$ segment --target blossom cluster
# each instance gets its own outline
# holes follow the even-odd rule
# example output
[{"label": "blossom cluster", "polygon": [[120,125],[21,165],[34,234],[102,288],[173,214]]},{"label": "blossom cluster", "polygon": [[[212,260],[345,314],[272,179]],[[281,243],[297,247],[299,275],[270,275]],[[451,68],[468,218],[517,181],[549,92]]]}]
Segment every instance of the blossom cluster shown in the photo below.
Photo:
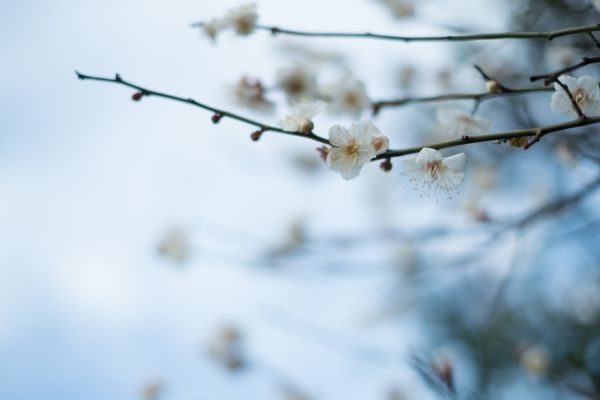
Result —
[{"label": "blossom cluster", "polygon": [[[315,125],[313,119],[325,109],[334,113],[345,113],[359,120],[346,127],[335,125],[329,129],[329,145],[318,149],[329,167],[347,180],[357,177],[365,164],[376,159],[383,159],[382,170],[392,169],[390,158],[385,156],[389,146],[389,139],[370,121],[360,119],[362,112],[372,106],[364,83],[346,70],[333,81],[321,85],[316,76],[320,62],[295,62],[277,72],[275,82],[269,89],[278,89],[285,95],[291,110],[278,123],[283,131],[311,136]],[[451,192],[456,190],[464,178],[465,153],[445,157],[436,149],[424,146],[416,156],[404,161],[405,173],[412,181],[435,191]],[[555,90],[550,102],[552,112],[568,116],[589,117],[600,115],[600,87],[597,79],[589,76],[578,78],[564,75],[555,81]],[[491,121],[458,108],[443,107],[436,110],[436,131],[447,140],[467,140],[470,135],[485,135],[491,131]],[[231,29],[241,35],[247,35],[255,31],[258,17],[255,4],[246,4],[227,12],[225,16],[200,25],[204,33],[214,40],[222,30]],[[260,80],[244,78],[238,82],[233,91],[239,104],[258,110],[271,110],[275,104],[266,98],[267,89]],[[413,0],[379,0],[394,11],[397,16],[405,16],[414,14]],[[492,79],[486,81],[486,90],[491,93],[500,93],[499,83]],[[528,140],[524,137],[508,140],[518,147],[526,147]],[[593,5],[600,10],[600,0],[592,0]],[[565,57],[561,49],[560,61]]]},{"label": "blossom cluster", "polygon": [[228,11],[222,18],[214,18],[206,23],[202,24],[201,28],[203,33],[214,41],[215,41],[219,33],[228,29],[233,29],[238,35],[249,35],[254,31],[258,17],[256,4],[252,3],[248,3]]}]

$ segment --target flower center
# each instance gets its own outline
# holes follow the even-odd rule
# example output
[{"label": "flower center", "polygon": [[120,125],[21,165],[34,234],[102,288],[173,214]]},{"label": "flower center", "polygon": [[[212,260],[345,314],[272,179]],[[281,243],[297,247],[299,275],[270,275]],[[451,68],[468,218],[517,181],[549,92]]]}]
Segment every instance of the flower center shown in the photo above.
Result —
[{"label": "flower center", "polygon": [[350,157],[354,158],[358,157],[359,151],[359,147],[356,141],[352,140],[348,142],[348,143],[343,149],[344,154],[348,157]]},{"label": "flower center", "polygon": [[573,95],[576,103],[580,108],[584,108],[586,105],[588,101],[588,99],[585,92],[582,88],[578,88]]},{"label": "flower center", "polygon": [[475,124],[475,120],[472,118],[466,115],[462,115],[458,117],[458,121],[468,125],[473,125]]},{"label": "flower center", "polygon": [[344,95],[344,102],[349,108],[353,108],[358,106],[359,102],[358,96],[356,96],[356,94],[349,92]]},{"label": "flower center", "polygon": [[425,172],[429,174],[430,175],[432,179],[436,180],[442,172],[446,171],[447,169],[444,165],[442,161],[443,160],[433,160],[435,161],[430,161],[426,162],[424,168]]}]

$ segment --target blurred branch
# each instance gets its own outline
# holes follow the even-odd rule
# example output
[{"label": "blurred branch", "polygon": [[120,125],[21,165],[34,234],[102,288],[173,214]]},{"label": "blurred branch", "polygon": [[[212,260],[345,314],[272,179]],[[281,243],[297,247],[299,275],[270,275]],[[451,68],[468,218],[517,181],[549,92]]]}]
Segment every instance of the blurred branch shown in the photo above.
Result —
[{"label": "blurred branch", "polygon": [[[425,147],[436,149],[442,149],[476,143],[494,141],[504,141],[515,138],[521,138],[535,136],[534,140],[529,145],[533,144],[546,134],[594,124],[600,122],[600,117],[581,117],[573,121],[537,128],[532,128],[502,132],[493,134],[476,136],[463,136],[459,139],[422,146],[396,150],[390,150],[375,157],[372,161],[383,160],[420,152]],[[217,122],[224,116],[260,128],[256,133],[260,134],[267,131],[271,131],[289,135],[307,138],[324,144],[331,145],[328,140],[313,133],[306,134],[298,132],[289,132],[277,127],[269,125],[223,110],[204,104],[190,98],[185,98],[151,90],[131,83],[122,79],[118,74],[113,78],[108,78],[86,75],[76,72],[78,78],[82,80],[91,80],[119,84],[137,90],[138,99],[144,96],[155,96],[192,105],[214,113],[212,122]]]},{"label": "blurred branch", "polygon": [[493,98],[514,96],[534,93],[554,91],[552,88],[542,87],[533,88],[511,89],[509,91],[501,92],[464,93],[457,93],[425,97],[409,97],[387,100],[376,101],[372,103],[373,113],[374,115],[378,114],[381,109],[385,107],[397,107],[417,103],[422,103],[437,102],[459,100],[467,100],[482,101]]},{"label": "blurred branch", "polygon": [[[351,38],[401,41],[406,43],[411,42],[441,42],[445,41],[454,42],[477,41],[508,39],[541,39],[552,40],[556,38],[583,33],[587,33],[600,31],[600,25],[592,25],[580,26],[544,32],[515,32],[493,33],[454,35],[430,36],[405,36],[367,33],[337,32],[317,32],[293,30],[274,26],[262,25],[255,26],[256,30],[268,31],[273,35],[285,35],[305,37],[336,38]],[[197,22],[190,25],[194,28],[205,26],[205,22]]]}]

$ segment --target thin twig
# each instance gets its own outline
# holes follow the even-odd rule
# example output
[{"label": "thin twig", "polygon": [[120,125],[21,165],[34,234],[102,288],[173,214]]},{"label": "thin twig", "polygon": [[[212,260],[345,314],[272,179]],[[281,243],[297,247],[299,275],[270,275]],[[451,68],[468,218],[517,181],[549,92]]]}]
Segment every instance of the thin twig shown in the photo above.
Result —
[{"label": "thin twig", "polygon": [[[580,26],[544,32],[511,32],[456,35],[428,36],[409,36],[378,34],[368,32],[364,33],[340,32],[318,32],[304,31],[281,28],[275,26],[259,25],[255,26],[256,30],[267,31],[274,35],[286,35],[306,37],[335,38],[349,38],[372,39],[408,42],[432,42],[447,41],[454,42],[477,41],[507,39],[541,39],[552,40],[556,38],[583,33],[595,32],[600,31],[600,25],[597,24],[593,25]],[[197,22],[190,25],[195,28],[204,26],[205,22]]]},{"label": "thin twig", "polygon": [[584,57],[579,63],[566,67],[554,72],[542,75],[532,76],[530,77],[530,81],[533,82],[539,80],[544,79],[544,85],[546,86],[553,82],[557,81],[560,76],[567,73],[572,72],[583,67],[591,64],[600,63],[600,57],[591,57],[593,58]]},{"label": "thin twig", "polygon": [[[474,136],[464,136],[459,139],[422,146],[396,150],[390,150],[375,157],[372,161],[392,158],[420,152],[425,146],[436,150],[476,143],[494,141],[505,141],[511,139],[535,136],[539,138],[547,134],[599,123],[600,117],[587,117],[568,122],[542,127],[501,132],[493,134]],[[135,89],[143,96],[156,96],[192,105],[210,111],[223,117],[227,117],[257,127],[262,131],[269,131],[311,139],[327,145],[331,145],[328,140],[313,133],[305,134],[298,132],[288,132],[277,127],[244,117],[234,113],[213,107],[189,98],[180,97],[147,89],[124,80],[118,74],[113,78],[108,78],[86,75],[76,72],[78,78],[84,80],[91,80],[118,84]]]},{"label": "thin twig", "polygon": [[77,77],[82,80],[91,80],[118,84],[132,88],[138,91],[143,96],[153,96],[160,97],[188,104],[207,110],[219,115],[219,120],[223,117],[227,117],[259,128],[263,132],[270,131],[285,134],[304,137],[326,144],[330,144],[328,140],[312,133],[306,134],[298,132],[289,132],[275,126],[270,125],[227,111],[216,108],[197,101],[191,98],[186,98],[172,95],[144,88],[126,81],[117,73],[114,78],[109,78],[86,75],[80,73],[76,71]]}]

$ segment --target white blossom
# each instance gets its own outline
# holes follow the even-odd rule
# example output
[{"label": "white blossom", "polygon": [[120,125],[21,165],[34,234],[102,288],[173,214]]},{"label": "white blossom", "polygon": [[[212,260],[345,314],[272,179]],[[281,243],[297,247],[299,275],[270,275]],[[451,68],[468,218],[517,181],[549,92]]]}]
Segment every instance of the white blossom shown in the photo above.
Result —
[{"label": "white blossom", "polygon": [[364,109],[370,106],[370,100],[367,95],[364,83],[351,75],[345,75],[337,82],[327,85],[322,88],[321,93],[329,102],[329,110],[333,112],[350,114],[355,117],[360,117]]},{"label": "white blossom", "polygon": [[[578,79],[570,76],[564,76],[560,78],[560,82],[566,85],[580,109],[586,116],[596,116],[600,115],[600,89],[596,78],[589,76],[585,76]],[[564,115],[577,115],[570,98],[566,91],[557,83],[554,83],[555,91],[551,99],[551,110],[556,113]]]},{"label": "white blossom", "polygon": [[485,118],[473,116],[457,108],[437,108],[436,117],[439,128],[445,136],[454,137],[460,137],[464,135],[483,134],[489,132],[491,124],[489,120]]},{"label": "white blossom", "polygon": [[369,121],[360,121],[352,124],[349,129],[336,125],[331,128],[329,132],[329,139],[333,147],[329,152],[327,156],[327,163],[330,169],[341,173],[342,177],[347,180],[352,179],[358,176],[363,165],[368,162],[376,156],[385,152],[388,148],[389,142],[387,137],[381,133],[377,127]]},{"label": "white blossom", "polygon": [[301,99],[314,97],[317,90],[316,76],[313,68],[307,65],[300,63],[296,63],[292,65],[281,69],[277,73],[276,83],[278,87],[282,89],[288,97],[288,101],[295,102]]},{"label": "white blossom", "polygon": [[257,6],[253,3],[249,3],[240,6],[227,12],[224,21],[225,26],[233,28],[238,35],[248,35],[253,32],[258,18],[258,15],[256,11]]},{"label": "white blossom", "polygon": [[314,127],[313,118],[326,107],[326,103],[322,101],[303,101],[298,103],[292,108],[291,112],[286,115],[280,120],[279,124],[283,130],[290,132],[295,132],[310,133]]},{"label": "white blossom", "polygon": [[404,161],[405,173],[415,185],[422,184],[428,189],[433,190],[435,195],[440,190],[449,193],[456,190],[465,177],[463,171],[466,159],[465,154],[461,153],[444,158],[441,153],[437,150],[429,148],[423,148],[416,157],[413,157]]}]

